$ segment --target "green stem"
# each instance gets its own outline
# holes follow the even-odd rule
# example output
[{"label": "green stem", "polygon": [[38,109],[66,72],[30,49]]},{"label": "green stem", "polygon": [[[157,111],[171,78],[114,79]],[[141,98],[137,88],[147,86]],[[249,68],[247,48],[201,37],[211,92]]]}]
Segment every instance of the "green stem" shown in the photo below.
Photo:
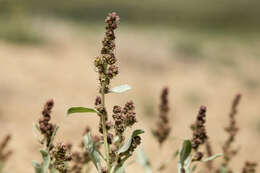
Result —
[{"label": "green stem", "polygon": [[[110,161],[110,154],[109,156],[110,150],[107,139],[107,134],[106,123],[105,116],[107,115],[103,114],[101,116],[103,135],[104,137],[104,141],[106,156],[107,169],[108,173],[109,173],[111,168]],[[101,95],[101,104],[104,108],[105,106],[105,89],[106,83],[104,82],[102,82]]]}]

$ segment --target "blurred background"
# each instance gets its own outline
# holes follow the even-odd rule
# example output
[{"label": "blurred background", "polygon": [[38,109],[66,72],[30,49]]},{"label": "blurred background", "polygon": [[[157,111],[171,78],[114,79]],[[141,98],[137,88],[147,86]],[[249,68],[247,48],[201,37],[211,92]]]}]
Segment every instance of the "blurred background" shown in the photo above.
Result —
[{"label": "blurred background", "polygon": [[[243,95],[237,118],[240,131],[234,147],[240,149],[238,156],[231,162],[235,170],[241,170],[245,160],[251,160],[260,162],[260,152],[258,148],[260,141],[260,48],[260,1],[254,0],[219,0],[215,1],[201,0],[191,1],[173,0],[133,0],[129,1],[113,0],[108,1],[80,0],[67,1],[57,0],[0,0],[0,58],[2,65],[0,69],[0,114],[1,126],[0,139],[7,133],[12,133],[11,148],[14,152],[6,168],[14,173],[32,173],[33,169],[31,165],[31,160],[40,160],[39,150],[40,146],[34,138],[32,131],[32,123],[38,121],[43,105],[47,99],[54,98],[55,104],[52,121],[60,125],[57,141],[72,142],[77,146],[81,139],[84,128],[88,125],[97,131],[98,118],[94,116],[77,116],[69,118],[64,117],[66,110],[71,106],[92,106],[98,92],[97,83],[97,74],[93,66],[94,57],[100,54],[101,42],[104,35],[104,20],[108,12],[116,11],[121,19],[116,35],[116,54],[119,60],[120,68],[120,75],[112,81],[112,86],[128,83],[134,89],[121,95],[107,95],[109,109],[116,104],[124,105],[127,100],[134,100],[137,109],[138,125],[146,130],[142,146],[151,159],[154,167],[158,166],[161,161],[169,159],[181,143],[181,138],[191,138],[190,124],[194,121],[200,105],[208,106],[207,121],[208,132],[216,154],[221,152],[221,146],[227,137],[223,129],[228,123],[228,115],[233,97],[239,92]],[[160,149],[149,130],[154,127],[157,120],[160,90],[167,85],[170,89],[170,113],[172,128],[171,139]],[[143,171],[139,165],[133,164],[129,171]],[[165,172],[173,171],[177,163],[176,159]]]}]

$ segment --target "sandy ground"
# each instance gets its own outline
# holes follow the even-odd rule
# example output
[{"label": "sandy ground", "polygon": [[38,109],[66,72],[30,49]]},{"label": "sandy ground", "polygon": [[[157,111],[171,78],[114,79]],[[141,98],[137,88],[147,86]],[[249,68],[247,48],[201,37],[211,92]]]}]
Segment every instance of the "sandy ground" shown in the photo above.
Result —
[{"label": "sandy ground", "polygon": [[[194,120],[200,105],[208,106],[207,121],[208,133],[213,144],[215,153],[221,152],[221,145],[226,138],[223,128],[227,123],[231,102],[237,91],[243,94],[242,102],[239,106],[239,114],[237,118],[240,129],[239,136],[234,147],[241,147],[238,157],[232,162],[235,169],[240,170],[245,160],[260,161],[260,151],[258,147],[260,143],[260,110],[259,106],[260,100],[259,75],[260,53],[258,49],[260,41],[255,38],[253,43],[249,41],[233,40],[232,38],[202,37],[198,36],[202,41],[198,50],[204,54],[189,60],[190,53],[173,48],[183,39],[189,42],[189,33],[159,29],[148,30],[131,27],[123,27],[118,33],[117,50],[120,66],[120,75],[112,82],[112,86],[128,83],[134,89],[121,95],[113,94],[107,96],[109,109],[115,104],[123,104],[129,100],[134,100],[137,108],[138,123],[137,127],[146,129],[142,146],[152,160],[153,167],[157,166],[163,160],[167,160],[180,145],[182,138],[191,138],[189,126]],[[98,120],[97,116],[80,115],[68,118],[64,117],[67,108],[71,106],[92,106],[97,92],[97,75],[93,67],[93,58],[98,55],[103,34],[102,28],[95,30],[75,30],[62,26],[49,29],[43,28],[48,40],[48,44],[35,46],[16,45],[0,41],[0,60],[2,64],[0,70],[1,75],[0,82],[0,116],[2,130],[0,134],[1,139],[6,133],[12,133],[12,141],[10,147],[14,152],[6,168],[13,173],[32,173],[33,169],[31,165],[31,160],[40,160],[39,150],[40,148],[33,136],[32,129],[32,123],[37,121],[45,101],[50,98],[54,98],[55,104],[52,121],[60,125],[60,129],[56,141],[79,143],[83,131],[86,125],[90,125],[95,131]],[[160,91],[163,86],[169,86],[170,90],[171,121],[172,127],[171,139],[165,144],[161,150],[149,131],[155,124],[158,108]],[[138,164],[130,165],[129,172],[137,171],[144,172]],[[173,172],[177,161],[175,160],[165,172]],[[217,61],[229,58],[233,61],[230,63]]]}]

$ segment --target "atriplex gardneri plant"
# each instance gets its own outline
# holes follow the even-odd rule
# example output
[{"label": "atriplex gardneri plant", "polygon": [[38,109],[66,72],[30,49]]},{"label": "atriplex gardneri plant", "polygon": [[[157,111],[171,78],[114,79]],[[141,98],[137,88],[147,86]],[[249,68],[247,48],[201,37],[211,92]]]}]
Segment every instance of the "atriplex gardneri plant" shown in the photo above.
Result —
[{"label": "atriplex gardneri plant", "polygon": [[[86,173],[90,171],[88,162],[92,161],[96,169],[100,173],[121,173],[125,172],[126,161],[130,158],[137,147],[141,142],[140,134],[144,133],[142,129],[133,130],[130,136],[126,139],[126,131],[137,122],[134,104],[131,100],[122,107],[115,105],[112,110],[113,114],[109,116],[105,102],[105,95],[115,93],[123,93],[131,88],[127,85],[123,85],[110,89],[111,80],[120,73],[116,64],[117,60],[115,56],[115,30],[119,21],[119,17],[114,12],[108,15],[105,21],[107,23],[105,36],[102,42],[103,46],[101,50],[101,55],[95,58],[94,62],[99,78],[99,96],[96,97],[94,108],[84,107],[71,107],[67,112],[67,116],[76,113],[91,113],[96,114],[99,118],[99,129],[100,135],[94,135],[88,126],[85,131],[81,148],[85,151],[75,152],[72,151],[72,145],[66,145],[61,143],[55,144],[54,140],[58,127],[54,124],[50,123],[52,109],[54,104],[53,99],[46,103],[42,112],[42,117],[37,124],[33,124],[35,136],[43,147],[40,151],[42,158],[41,164],[33,160],[33,165],[35,169],[35,173]],[[234,101],[230,115],[230,125],[226,130],[229,134],[229,138],[223,147],[224,161],[219,167],[215,168],[212,162],[215,158],[222,156],[222,154],[213,154],[206,130],[206,113],[207,109],[204,105],[200,107],[195,121],[191,128],[193,133],[191,139],[184,139],[182,147],[175,152],[178,157],[178,173],[191,173],[196,171],[197,163],[207,162],[207,172],[234,173],[229,167],[228,162],[234,154],[231,145],[237,132],[237,128],[235,120],[236,108],[240,99],[239,94]],[[168,88],[164,88],[161,95],[161,100],[159,118],[157,126],[152,132],[161,146],[168,138],[171,130],[169,122],[169,117]],[[145,169],[146,173],[150,173],[153,171],[149,160],[142,150],[138,150],[138,158],[139,162]],[[248,161],[243,168],[243,173],[254,173],[256,164]],[[202,144],[206,146],[206,151],[208,158],[204,159],[204,155],[201,149]],[[163,163],[155,172],[162,172],[168,163]],[[37,137],[39,131],[43,137]],[[169,163],[173,163],[171,159]]]},{"label": "atriplex gardneri plant", "polygon": [[[143,130],[134,130],[131,135],[129,139],[126,139],[125,132],[128,128],[133,126],[136,122],[135,110],[134,103],[131,101],[127,102],[123,108],[117,105],[114,106],[112,115],[113,121],[109,121],[110,115],[109,117],[105,102],[105,98],[106,94],[115,93],[121,93],[126,91],[130,89],[129,85],[124,85],[120,86],[110,89],[110,83],[113,78],[119,73],[117,64],[116,66],[117,59],[114,52],[115,50],[115,30],[119,21],[119,17],[114,12],[108,15],[105,21],[107,23],[105,36],[102,42],[103,46],[101,50],[101,55],[95,58],[94,64],[97,70],[99,77],[99,86],[100,96],[97,96],[95,103],[96,108],[73,107],[68,110],[67,115],[74,113],[93,113],[97,114],[100,118],[99,127],[99,131],[102,135],[104,145],[105,155],[104,157],[94,144],[93,139],[90,134],[90,133],[84,136],[84,144],[86,149],[98,172],[106,172],[110,173],[121,171],[124,169],[124,163],[132,154],[136,147],[140,144],[141,140],[139,134],[143,133]],[[106,164],[106,166],[102,166],[102,158]]]}]

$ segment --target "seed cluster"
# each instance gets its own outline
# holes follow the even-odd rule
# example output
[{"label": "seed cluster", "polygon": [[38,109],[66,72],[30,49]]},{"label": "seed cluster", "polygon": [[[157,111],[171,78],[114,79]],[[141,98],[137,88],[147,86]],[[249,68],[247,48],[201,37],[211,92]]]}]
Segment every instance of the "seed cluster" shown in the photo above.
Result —
[{"label": "seed cluster", "polygon": [[67,161],[71,161],[72,157],[70,153],[68,153],[68,149],[67,146],[61,143],[58,143],[53,149],[51,155],[54,162],[54,164],[53,164],[56,169],[61,173],[67,173],[68,171],[68,167],[66,163]]},{"label": "seed cluster", "polygon": [[242,173],[256,173],[256,169],[257,163],[248,161],[246,161],[244,167],[242,171]]},{"label": "seed cluster", "polygon": [[134,125],[137,121],[136,117],[135,108],[133,101],[128,101],[130,102],[127,102],[123,108],[123,109],[119,106],[117,105],[113,107],[113,113],[112,118],[113,116],[114,124],[115,134],[119,137],[119,141],[117,142],[121,143],[124,139],[124,138],[123,134],[127,127],[130,127]]},{"label": "seed cluster", "polygon": [[166,86],[162,91],[161,96],[161,102],[159,108],[160,112],[159,115],[159,119],[157,123],[157,128],[154,130],[153,131],[154,136],[155,136],[160,144],[164,144],[162,143],[166,140],[170,133],[171,129],[169,123],[169,119],[168,115],[169,111],[169,105],[168,96],[169,90]]},{"label": "seed cluster", "polygon": [[208,137],[207,137],[205,125],[206,121],[206,112],[207,108],[205,106],[201,106],[198,113],[196,121],[191,127],[191,128],[193,131],[192,144],[192,148],[196,151],[197,151],[200,145],[203,144],[204,144]]},{"label": "seed cluster", "polygon": [[7,146],[10,141],[11,137],[11,135],[6,135],[5,137],[0,144],[0,162],[4,162],[7,161],[10,156],[11,156],[12,152],[13,151],[9,150],[6,151]]},{"label": "seed cluster", "polygon": [[56,127],[56,125],[49,122],[51,119],[51,112],[54,105],[54,101],[52,100],[48,100],[50,101],[47,101],[42,112],[42,118],[39,119],[39,126],[41,133],[45,136],[46,140],[46,145],[48,148],[51,140],[51,138],[53,133]]},{"label": "seed cluster", "polygon": [[117,27],[117,23],[119,22],[119,18],[115,12],[109,14],[105,20],[106,24],[108,25],[104,28],[106,29],[105,36],[102,42],[103,46],[101,50],[101,56],[96,57],[94,63],[96,68],[97,68],[99,75],[100,85],[104,84],[105,86],[104,90],[106,94],[109,90],[109,88],[110,80],[116,76],[119,72],[118,66],[115,65],[117,58],[116,58],[114,53],[115,49],[115,35],[114,31]]},{"label": "seed cluster", "polygon": [[223,149],[224,159],[223,165],[225,166],[229,163],[233,156],[235,156],[238,151],[234,149],[231,148],[231,144],[235,141],[235,138],[239,129],[237,126],[236,120],[235,117],[237,113],[237,107],[239,103],[241,98],[241,94],[237,94],[234,99],[232,103],[230,115],[229,113],[229,126],[225,128],[225,130],[228,134],[229,135],[227,140],[224,144],[222,148]]}]

